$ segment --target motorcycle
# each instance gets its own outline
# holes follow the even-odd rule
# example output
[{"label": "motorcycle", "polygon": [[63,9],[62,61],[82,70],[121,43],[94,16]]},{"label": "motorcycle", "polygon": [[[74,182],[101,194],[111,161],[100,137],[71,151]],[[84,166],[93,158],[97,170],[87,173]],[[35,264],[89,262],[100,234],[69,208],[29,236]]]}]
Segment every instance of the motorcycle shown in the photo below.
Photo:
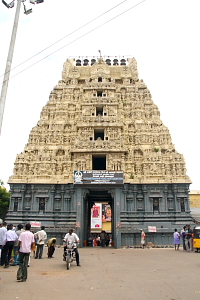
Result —
[{"label": "motorcycle", "polygon": [[67,241],[67,244],[65,248],[64,255],[67,267],[67,270],[71,269],[70,268],[71,263],[74,261],[76,261],[76,254],[74,250],[77,247],[75,243],[69,241],[68,243]]}]

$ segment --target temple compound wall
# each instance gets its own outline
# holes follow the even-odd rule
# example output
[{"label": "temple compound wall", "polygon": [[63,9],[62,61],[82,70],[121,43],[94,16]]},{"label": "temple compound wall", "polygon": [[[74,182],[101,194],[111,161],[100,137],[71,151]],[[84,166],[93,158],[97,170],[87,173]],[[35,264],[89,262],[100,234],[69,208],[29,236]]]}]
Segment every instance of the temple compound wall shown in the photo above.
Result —
[{"label": "temple compound wall", "polygon": [[[69,59],[64,63],[62,77],[50,94],[49,100],[42,110],[40,119],[35,127],[31,130],[28,142],[23,152],[17,155],[13,174],[9,179],[11,198],[7,220],[16,224],[20,222],[38,221],[45,225],[49,236],[56,236],[61,241],[62,237],[69,228],[73,228],[80,237],[82,246],[90,234],[90,211],[93,204],[97,202],[108,203],[112,208],[112,227],[111,234],[116,248],[127,245],[140,245],[140,229],[144,229],[147,235],[147,242],[152,242],[157,245],[173,245],[173,232],[176,227],[179,231],[187,223],[192,223],[189,202],[189,186],[191,182],[187,175],[183,155],[177,152],[172,142],[168,128],[161,122],[159,109],[154,103],[150,92],[143,80],[139,79],[136,60],[132,58],[113,59],[100,57],[92,60]],[[74,173],[81,175],[88,170],[103,172],[108,171],[123,174],[123,181],[114,182],[102,180],[74,182]]]}]

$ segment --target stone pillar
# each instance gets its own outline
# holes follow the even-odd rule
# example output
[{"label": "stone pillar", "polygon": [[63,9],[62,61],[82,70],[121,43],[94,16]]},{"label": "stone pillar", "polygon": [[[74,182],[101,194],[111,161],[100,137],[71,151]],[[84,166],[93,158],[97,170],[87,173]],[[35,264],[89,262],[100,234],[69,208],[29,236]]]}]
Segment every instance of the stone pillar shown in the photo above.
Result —
[{"label": "stone pillar", "polygon": [[184,200],[185,208],[185,212],[190,212],[189,198],[190,197],[185,197]]},{"label": "stone pillar", "polygon": [[34,185],[31,185],[31,211],[35,210],[35,206],[34,195],[35,192]]},{"label": "stone pillar", "polygon": [[121,190],[120,188],[116,188],[115,190],[114,205],[114,228],[114,247],[117,248],[121,248],[121,227],[120,210],[121,194]]},{"label": "stone pillar", "polygon": [[83,244],[84,234],[82,229],[84,228],[83,223],[85,220],[83,214],[83,201],[82,190],[81,188],[77,188],[76,191],[76,224],[76,232],[80,239],[80,246],[83,247]]},{"label": "stone pillar", "polygon": [[173,186],[174,201],[175,209],[175,213],[179,211],[178,207],[177,194],[177,186],[175,183]]},{"label": "stone pillar", "polygon": [[68,211],[66,212],[69,213],[71,209],[70,210],[71,204],[71,196],[70,195],[66,195],[64,198],[64,211]]},{"label": "stone pillar", "polygon": [[26,209],[25,208],[25,197],[26,185],[22,185],[21,193],[22,195],[21,201],[22,200],[21,202],[22,210]]},{"label": "stone pillar", "polygon": [[162,213],[162,208],[163,208],[161,204],[159,203],[161,203],[163,198],[161,197],[158,198],[159,204],[159,213]]},{"label": "stone pillar", "polygon": [[76,204],[74,198],[74,191],[73,187],[70,187],[69,192],[71,200],[70,202],[69,200],[69,208],[68,206],[69,211],[73,211],[76,210]]},{"label": "stone pillar", "polygon": [[[23,210],[23,208],[22,197],[17,197],[18,201],[18,211],[22,212]],[[14,208],[14,201],[13,204],[12,211]]]},{"label": "stone pillar", "polygon": [[135,184],[133,187],[133,211],[136,211],[136,207],[137,197],[137,187]]},{"label": "stone pillar", "polygon": [[128,211],[127,202],[127,193],[128,193],[127,189],[127,185],[124,185],[123,194],[124,192],[124,202],[123,200],[124,204],[124,211]]},{"label": "stone pillar", "polygon": [[64,196],[65,190],[64,189],[64,185],[61,185],[61,211],[65,210],[64,209]]},{"label": "stone pillar", "polygon": [[[48,210],[52,212],[54,211],[54,201],[55,189],[55,185],[51,185],[50,194],[49,204],[48,207],[49,209]],[[46,208],[45,209],[46,211]]]},{"label": "stone pillar", "polygon": [[185,193],[187,196],[185,199],[185,212],[190,212],[189,196],[189,186],[190,185],[186,184],[185,189]]},{"label": "stone pillar", "polygon": [[144,213],[145,215],[145,211],[147,210],[147,199],[148,193],[147,186],[145,185],[143,185],[142,188],[144,196]]},{"label": "stone pillar", "polygon": [[177,197],[177,204],[176,209],[177,207],[177,212],[180,213],[181,211],[180,200],[182,199],[179,197]]},{"label": "stone pillar", "polygon": [[173,196],[169,196],[168,194],[168,198],[167,196],[169,205],[168,211],[172,212],[173,211],[174,213],[174,200]]},{"label": "stone pillar", "polygon": [[166,185],[164,185],[164,190],[163,191],[164,197],[165,209],[165,213],[169,212],[168,211],[167,195],[168,193],[168,186]]}]

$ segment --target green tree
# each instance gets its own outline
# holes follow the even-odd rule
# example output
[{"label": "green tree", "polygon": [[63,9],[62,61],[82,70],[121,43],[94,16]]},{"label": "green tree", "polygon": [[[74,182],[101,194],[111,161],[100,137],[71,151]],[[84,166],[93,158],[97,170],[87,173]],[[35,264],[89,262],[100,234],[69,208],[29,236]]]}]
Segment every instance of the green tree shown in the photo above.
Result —
[{"label": "green tree", "polygon": [[8,210],[9,206],[10,195],[10,191],[9,193],[4,186],[4,184],[2,180],[0,180],[0,215],[7,210]]}]

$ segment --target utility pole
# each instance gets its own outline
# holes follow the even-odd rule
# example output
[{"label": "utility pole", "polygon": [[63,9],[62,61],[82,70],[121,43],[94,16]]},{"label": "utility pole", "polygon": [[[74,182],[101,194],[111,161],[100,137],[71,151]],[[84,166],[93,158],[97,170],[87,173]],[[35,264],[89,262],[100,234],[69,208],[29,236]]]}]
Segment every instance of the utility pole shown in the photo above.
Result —
[{"label": "utility pole", "polygon": [[[9,79],[14,49],[17,32],[21,4],[23,1],[24,10],[24,14],[28,15],[32,12],[32,8],[27,10],[24,3],[27,0],[17,0],[17,4],[14,22],[13,27],[10,44],[8,55],[7,59],[5,72],[2,87],[0,99],[0,136],[1,134],[1,130],[3,121],[3,117],[6,99],[7,92]],[[2,0],[2,3],[8,8],[13,8],[14,6],[14,0],[9,4],[7,4],[5,0]],[[32,4],[37,4],[42,3],[45,1],[43,0],[30,0],[31,5]]]},{"label": "utility pole", "polygon": [[6,99],[7,92],[9,79],[10,75],[10,71],[12,62],[13,55],[15,42],[16,38],[18,24],[20,11],[21,5],[21,0],[18,0],[17,2],[17,6],[15,16],[13,27],[10,44],[7,60],[6,65],[4,77],[2,87],[0,99],[0,133],[1,135],[1,131],[3,119],[4,110]]}]

